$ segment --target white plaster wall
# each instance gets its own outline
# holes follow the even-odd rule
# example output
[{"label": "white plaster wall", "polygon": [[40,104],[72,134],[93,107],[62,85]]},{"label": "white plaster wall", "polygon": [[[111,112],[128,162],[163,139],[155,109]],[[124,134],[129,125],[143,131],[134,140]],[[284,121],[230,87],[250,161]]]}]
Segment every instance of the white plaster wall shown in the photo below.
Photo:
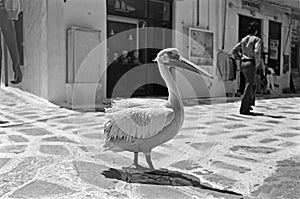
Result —
[{"label": "white plaster wall", "polygon": [[[67,0],[65,3],[61,0],[48,0],[48,50],[49,56],[48,60],[49,70],[49,83],[48,87],[49,91],[49,100],[58,103],[62,103],[66,100],[67,86],[66,88],[67,65],[67,31],[70,27],[74,26],[83,28],[101,30],[101,40],[103,41],[106,36],[106,0]],[[81,75],[80,79],[86,79],[86,82],[91,82],[91,74],[94,74],[93,82],[97,83],[97,73],[94,72],[100,70],[97,68],[90,68],[86,70],[86,74]],[[91,66],[96,67],[104,67],[105,60],[100,60],[104,63],[100,63],[95,59]],[[104,50],[103,54],[105,54]]]},{"label": "white plaster wall", "polygon": [[[65,3],[61,0],[22,0],[21,3],[22,10],[24,10],[24,41],[25,39],[24,50],[25,64],[22,69],[24,72],[24,82],[19,86],[23,89],[56,103],[63,103],[66,99],[66,69],[67,65],[66,50],[66,30],[72,26],[83,27],[93,29],[101,30],[101,40],[103,41],[106,37],[106,0],[69,0]],[[94,64],[95,67],[105,67],[106,60],[101,60],[101,64]],[[96,75],[92,69],[86,72]],[[101,53],[105,54],[105,50]]]},{"label": "white plaster wall", "polygon": [[[64,16],[65,28],[68,28],[72,26],[77,26],[85,28],[90,28],[99,30],[103,30],[103,29],[106,25],[106,0],[83,0],[85,1],[79,0],[67,0],[64,4]],[[105,38],[104,36],[103,34],[103,38]]]},{"label": "white plaster wall", "polygon": [[65,99],[65,86],[66,70],[65,59],[66,55],[65,48],[65,40],[64,21],[60,19],[62,19],[64,15],[63,5],[63,1],[59,0],[47,0],[47,42],[48,58],[47,62],[48,66],[48,100],[57,103],[62,103]]},{"label": "white plaster wall", "polygon": [[296,7],[298,6],[299,8],[299,0],[272,0],[270,1],[281,5],[286,5]]},{"label": "white plaster wall", "polygon": [[182,98],[198,97],[202,97],[223,96],[226,94],[223,82],[217,78],[216,61],[216,55],[217,49],[221,48],[221,40],[222,34],[220,22],[222,16],[220,16],[221,11],[222,7],[222,1],[214,0],[200,0],[199,11],[199,24],[197,24],[197,4],[195,0],[184,0],[180,1],[174,1],[174,14],[173,18],[174,22],[174,29],[183,34],[175,34],[174,41],[174,45],[180,50],[181,54],[187,58],[189,58],[188,54],[189,48],[189,40],[188,36],[190,27],[202,29],[214,32],[214,52],[213,57],[214,61],[213,66],[200,66],[215,77],[211,80],[191,73],[186,72],[182,72],[176,71],[175,76]]},{"label": "white plaster wall", "polygon": [[22,68],[24,75],[24,80],[20,87],[25,90],[42,97],[48,99],[48,75],[47,62],[48,58],[47,49],[47,14],[46,10],[47,8],[47,4],[46,0],[21,0],[22,8],[24,11],[24,54],[25,60],[24,67]]},{"label": "white plaster wall", "polygon": [[[106,16],[106,0],[69,0],[63,5],[64,13],[63,22],[64,20],[64,31],[65,41],[67,41],[66,34],[67,30],[71,27],[82,27],[80,28],[99,30],[101,31],[101,37],[100,39],[102,42],[101,46],[96,49],[99,54],[101,58],[93,56],[89,56],[88,64],[81,66],[85,69],[80,69],[76,77],[75,82],[81,82],[71,87],[67,86],[67,89],[71,88],[75,89],[80,87],[89,87],[90,84],[92,86],[88,89],[94,89],[95,85],[100,82],[101,86],[101,91],[98,88],[97,95],[105,96],[106,92],[106,77],[104,72],[106,68]],[[72,94],[73,91],[68,90],[66,92]],[[80,84],[87,84],[85,85],[78,85]],[[82,95],[86,95],[83,92]],[[89,99],[90,101],[94,99]],[[102,79],[99,78],[102,77]]]}]

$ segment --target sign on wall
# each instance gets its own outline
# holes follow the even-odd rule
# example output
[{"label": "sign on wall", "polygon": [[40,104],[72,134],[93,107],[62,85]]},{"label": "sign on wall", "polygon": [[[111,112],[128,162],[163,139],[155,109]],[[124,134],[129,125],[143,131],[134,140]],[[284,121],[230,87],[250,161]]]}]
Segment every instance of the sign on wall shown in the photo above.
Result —
[{"label": "sign on wall", "polygon": [[190,28],[189,33],[189,58],[193,63],[197,65],[201,65],[212,66],[213,64],[213,32],[212,32],[205,30],[193,28]]},{"label": "sign on wall", "polygon": [[254,2],[251,0],[242,0],[242,7],[246,9],[255,10],[259,11],[261,8],[261,4],[257,3],[258,2]]},{"label": "sign on wall", "polygon": [[289,71],[289,66],[290,60],[289,55],[286,55],[286,54],[282,57],[284,58],[283,67],[283,72],[284,74]]},{"label": "sign on wall", "polygon": [[298,20],[292,20],[292,29],[291,38],[293,43],[298,43],[299,41],[299,34],[300,24]]},{"label": "sign on wall", "polygon": [[274,39],[270,39],[270,59],[272,59],[277,60],[278,58],[279,42],[279,40]]}]

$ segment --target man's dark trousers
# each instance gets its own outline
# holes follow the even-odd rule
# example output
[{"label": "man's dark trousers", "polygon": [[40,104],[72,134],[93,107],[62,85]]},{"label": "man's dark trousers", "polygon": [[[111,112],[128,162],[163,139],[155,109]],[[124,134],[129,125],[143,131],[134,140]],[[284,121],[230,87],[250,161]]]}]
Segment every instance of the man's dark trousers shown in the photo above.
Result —
[{"label": "man's dark trousers", "polygon": [[255,75],[255,64],[254,60],[242,60],[241,65],[241,69],[245,76],[246,81],[245,84],[245,89],[243,94],[242,99],[240,110],[240,113],[249,113],[249,109],[251,105],[254,105],[255,96],[255,92],[253,92],[254,83]]}]

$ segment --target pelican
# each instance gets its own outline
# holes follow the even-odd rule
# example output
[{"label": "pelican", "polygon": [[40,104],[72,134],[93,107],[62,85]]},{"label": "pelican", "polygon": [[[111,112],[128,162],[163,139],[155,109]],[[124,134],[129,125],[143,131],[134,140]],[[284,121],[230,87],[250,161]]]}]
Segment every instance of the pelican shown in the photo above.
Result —
[{"label": "pelican", "polygon": [[178,49],[174,48],[166,48],[168,49],[161,50],[154,61],[158,62],[159,71],[167,86],[169,95],[168,100],[154,99],[122,99],[114,101],[111,108],[106,109],[107,117],[109,119],[104,126],[104,136],[105,140],[104,149],[116,152],[125,151],[134,152],[134,157],[133,164],[129,167],[133,166],[137,169],[146,169],[138,164],[138,153],[140,152],[144,153],[146,161],[150,170],[155,170],[151,160],[151,150],[156,147],[174,138],[179,131],[183,123],[184,117],[184,113],[183,104],[176,84],[170,71],[170,67],[176,67],[187,70],[212,78],[212,76],[208,73],[180,55]]}]

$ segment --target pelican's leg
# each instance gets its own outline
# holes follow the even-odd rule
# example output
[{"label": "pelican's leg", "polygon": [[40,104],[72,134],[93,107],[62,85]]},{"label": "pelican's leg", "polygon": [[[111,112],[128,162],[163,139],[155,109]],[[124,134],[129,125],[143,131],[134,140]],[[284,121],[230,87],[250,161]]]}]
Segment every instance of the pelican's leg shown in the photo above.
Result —
[{"label": "pelican's leg", "polygon": [[146,170],[148,169],[138,164],[138,152],[134,152],[134,158],[133,162],[130,166],[126,167],[122,167],[125,169],[130,169],[134,168],[140,170]]},{"label": "pelican's leg", "polygon": [[146,160],[149,166],[150,170],[155,170],[151,160],[151,156],[150,152],[148,153],[144,153]]},{"label": "pelican's leg", "polygon": [[138,169],[139,165],[138,164],[138,152],[134,152],[134,159],[132,164],[127,167],[122,167],[125,169],[129,169],[134,168]]},{"label": "pelican's leg", "polygon": [[138,167],[138,152],[134,152],[134,162],[133,163],[136,168]]}]

